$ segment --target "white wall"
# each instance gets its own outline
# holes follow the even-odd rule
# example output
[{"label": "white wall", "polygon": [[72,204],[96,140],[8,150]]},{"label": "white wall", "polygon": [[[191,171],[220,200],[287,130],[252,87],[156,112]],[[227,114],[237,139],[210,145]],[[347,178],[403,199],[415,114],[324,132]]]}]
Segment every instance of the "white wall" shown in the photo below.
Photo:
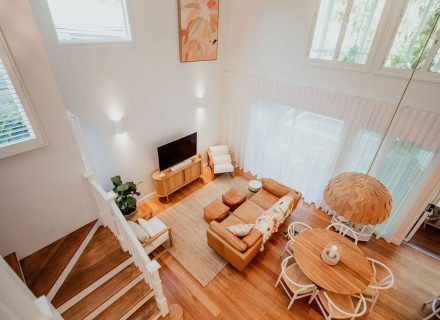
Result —
[{"label": "white wall", "polygon": [[[205,152],[208,145],[219,142],[220,138],[220,124],[219,119],[221,92],[221,64],[224,35],[220,30],[220,49],[218,61],[181,64],[179,58],[177,11],[177,0],[127,0],[127,6],[133,40],[130,42],[99,45],[87,44],[59,44],[51,20],[45,0],[33,0],[31,5],[67,109],[78,115],[95,162],[96,170],[104,186],[109,189],[111,176],[120,174],[124,180],[142,181],[140,188],[143,197],[153,191],[151,173],[158,168],[156,147],[184,135],[197,131],[199,139],[199,152]],[[115,136],[110,118],[114,112],[122,114],[124,124],[127,129],[127,134],[123,136]],[[198,89],[205,92],[204,105],[206,111],[196,111],[197,103],[195,96]],[[220,28],[222,28],[222,17],[220,17]]]},{"label": "white wall", "polygon": [[[228,28],[232,31],[228,35],[227,48],[235,48],[227,51],[224,64],[226,70],[241,72],[271,79],[328,90],[335,92],[396,104],[405,86],[407,79],[380,75],[373,70],[367,73],[315,66],[304,63],[313,22],[313,15],[318,1],[286,0],[267,1],[263,0],[242,0],[229,2],[228,11]],[[440,112],[440,84],[420,81],[414,81],[409,88],[408,95],[402,104],[430,111]],[[393,14],[386,22],[381,43],[373,62],[375,66],[380,63],[391,40],[395,24],[400,13],[396,8],[397,0],[391,0]]]},{"label": "white wall", "polygon": [[20,259],[95,219],[96,208],[89,192],[88,185],[82,176],[83,164],[66,116],[62,101],[30,9],[26,0],[1,0],[0,5],[0,26],[31,101],[44,130],[48,143],[45,147],[0,160],[0,211],[1,215],[0,232],[0,254],[4,255],[16,250]]}]

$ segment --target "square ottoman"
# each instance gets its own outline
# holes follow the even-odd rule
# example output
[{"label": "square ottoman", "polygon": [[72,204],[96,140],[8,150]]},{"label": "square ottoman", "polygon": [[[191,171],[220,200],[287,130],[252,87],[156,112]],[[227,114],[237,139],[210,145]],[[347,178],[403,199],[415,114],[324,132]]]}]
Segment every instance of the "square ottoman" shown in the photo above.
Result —
[{"label": "square ottoman", "polygon": [[228,206],[231,212],[233,211],[246,201],[246,195],[237,189],[233,187],[232,187],[225,193],[222,196],[223,203],[227,206]]},{"label": "square ottoman", "polygon": [[228,207],[219,200],[216,199],[209,204],[205,207],[204,208],[204,219],[209,223],[214,220],[218,222],[222,221],[228,216],[230,212],[229,207]]}]

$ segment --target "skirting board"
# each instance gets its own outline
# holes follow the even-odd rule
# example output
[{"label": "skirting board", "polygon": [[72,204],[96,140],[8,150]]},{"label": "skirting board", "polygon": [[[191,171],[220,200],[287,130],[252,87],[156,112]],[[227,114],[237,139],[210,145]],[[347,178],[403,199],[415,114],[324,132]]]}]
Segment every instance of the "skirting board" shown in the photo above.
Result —
[{"label": "skirting board", "polygon": [[[152,192],[138,199],[138,203],[141,204],[149,200],[155,196],[157,194],[154,192]],[[204,163],[203,166],[204,167],[208,166],[208,163]]]}]

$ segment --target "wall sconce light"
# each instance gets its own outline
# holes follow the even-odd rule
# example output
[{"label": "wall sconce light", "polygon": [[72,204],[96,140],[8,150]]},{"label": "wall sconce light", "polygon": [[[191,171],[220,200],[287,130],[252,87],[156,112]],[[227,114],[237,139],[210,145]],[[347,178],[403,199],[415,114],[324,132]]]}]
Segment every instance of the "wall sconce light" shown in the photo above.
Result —
[{"label": "wall sconce light", "polygon": [[113,121],[114,131],[116,135],[120,135],[125,133],[126,132],[122,119],[118,119],[120,120],[111,120]]},{"label": "wall sconce light", "polygon": [[203,99],[204,101],[204,96],[202,95],[197,95],[196,98],[197,102],[196,103],[196,108],[199,109],[204,108]]}]

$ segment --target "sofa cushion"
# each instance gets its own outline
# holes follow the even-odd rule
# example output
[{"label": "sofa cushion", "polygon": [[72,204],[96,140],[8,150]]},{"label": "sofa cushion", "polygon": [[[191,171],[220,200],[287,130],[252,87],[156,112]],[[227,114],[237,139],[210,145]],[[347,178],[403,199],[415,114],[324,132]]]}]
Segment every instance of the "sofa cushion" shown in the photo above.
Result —
[{"label": "sofa cushion", "polygon": [[280,198],[285,195],[286,195],[293,190],[271,179],[265,178],[266,179],[262,179],[262,188],[266,190],[274,195],[279,198]]},{"label": "sofa cushion", "polygon": [[254,196],[252,196],[250,200],[256,204],[263,209],[266,210],[270,208],[273,205],[279,200],[279,198],[264,189],[260,189]]},{"label": "sofa cushion", "polygon": [[251,224],[255,223],[256,219],[265,211],[264,209],[253,202],[251,201],[246,201],[234,211],[231,215],[233,215],[244,222],[244,223]]},{"label": "sofa cushion", "polygon": [[242,240],[248,247],[252,247],[262,236],[261,232],[254,228],[253,228],[249,234],[242,239]]},{"label": "sofa cushion", "polygon": [[227,227],[237,225],[245,223],[237,217],[232,214],[230,215],[220,223],[223,227]]},{"label": "sofa cushion", "polygon": [[241,240],[230,232],[222,225],[216,221],[212,221],[209,226],[212,231],[222,238],[235,249],[239,251],[239,252],[243,252],[247,250],[247,245]]}]

